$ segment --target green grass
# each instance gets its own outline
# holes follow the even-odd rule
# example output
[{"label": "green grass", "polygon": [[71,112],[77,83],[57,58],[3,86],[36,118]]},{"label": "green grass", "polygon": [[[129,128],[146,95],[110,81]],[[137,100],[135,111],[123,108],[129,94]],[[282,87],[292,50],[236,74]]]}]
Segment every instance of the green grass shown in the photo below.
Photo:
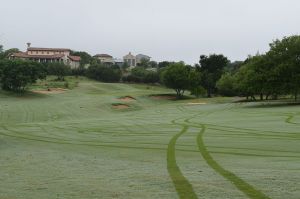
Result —
[{"label": "green grass", "polygon": [[[0,199],[13,198],[50,198],[197,198],[228,199],[243,198],[270,198],[279,199],[283,198],[296,199],[300,198],[300,109],[299,105],[277,101],[273,102],[232,103],[236,98],[196,99],[189,97],[184,100],[159,100],[149,97],[150,95],[173,94],[172,90],[156,86],[129,84],[112,84],[100,83],[83,78],[68,77],[67,80],[72,87],[64,93],[46,95],[30,93],[23,95],[0,91]],[[57,87],[62,86],[52,78],[34,85],[31,89],[46,89],[45,84]],[[113,109],[111,105],[126,104],[130,107],[122,110]],[[136,99],[129,102],[121,101],[122,96],[130,96]],[[187,104],[191,102],[196,103],[208,103],[203,105]]]}]

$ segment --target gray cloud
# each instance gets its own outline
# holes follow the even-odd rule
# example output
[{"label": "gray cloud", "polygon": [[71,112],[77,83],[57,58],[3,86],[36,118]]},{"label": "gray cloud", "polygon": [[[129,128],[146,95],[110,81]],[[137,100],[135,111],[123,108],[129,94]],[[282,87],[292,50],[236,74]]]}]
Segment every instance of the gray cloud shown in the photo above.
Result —
[{"label": "gray cloud", "polygon": [[109,53],[116,57],[121,57],[128,52],[148,54],[156,60],[182,60],[188,63],[197,63],[200,54],[222,53],[232,60],[244,60],[248,54],[254,54],[258,51],[263,52],[268,49],[268,43],[277,38],[294,34],[299,34],[300,14],[300,1],[296,0],[173,0],[53,0],[28,0],[24,1],[18,0],[0,0],[1,11],[0,16],[0,42],[7,48],[15,47],[25,50],[25,43],[31,41],[33,46],[46,47],[65,47],[77,50],[84,50],[92,54],[101,53]]}]

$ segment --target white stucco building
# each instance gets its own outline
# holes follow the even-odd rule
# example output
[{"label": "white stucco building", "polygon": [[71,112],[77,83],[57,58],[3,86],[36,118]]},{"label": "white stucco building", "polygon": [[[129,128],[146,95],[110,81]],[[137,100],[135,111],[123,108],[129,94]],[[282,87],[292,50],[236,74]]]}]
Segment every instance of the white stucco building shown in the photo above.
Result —
[{"label": "white stucco building", "polygon": [[114,64],[114,60],[112,56],[107,54],[98,54],[94,56],[96,58],[100,60],[102,64],[103,63],[109,63]]},{"label": "white stucco building", "polygon": [[129,54],[125,55],[123,58],[124,62],[125,62],[131,67],[136,67],[137,61],[136,60],[136,56],[135,56],[129,52]]},{"label": "white stucco building", "polygon": [[31,43],[27,43],[27,51],[25,52],[14,53],[10,55],[10,59],[20,59],[36,61],[41,63],[45,63],[62,62],[68,65],[72,68],[77,68],[80,66],[80,62],[81,58],[78,56],[72,56],[70,55],[71,51],[70,49],[60,48],[49,48],[31,47]]}]

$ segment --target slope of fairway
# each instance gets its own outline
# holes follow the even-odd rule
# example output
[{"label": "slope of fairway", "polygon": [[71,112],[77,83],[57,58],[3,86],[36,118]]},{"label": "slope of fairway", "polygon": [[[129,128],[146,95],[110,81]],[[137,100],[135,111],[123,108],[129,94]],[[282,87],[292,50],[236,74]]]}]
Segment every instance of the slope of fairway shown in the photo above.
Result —
[{"label": "slope of fairway", "polygon": [[[170,100],[152,98],[148,95],[174,93],[170,90],[155,86],[128,84],[108,84],[82,80],[75,89],[56,94],[30,94],[23,96],[16,96],[0,93],[0,199],[5,198],[79,198],[218,198],[272,198],[276,199],[287,198],[296,199],[300,198],[300,106],[264,106],[259,103],[217,103],[229,99]],[[117,109],[112,106],[116,104],[124,104],[129,108]],[[133,98],[127,101],[121,99],[128,96]]]}]

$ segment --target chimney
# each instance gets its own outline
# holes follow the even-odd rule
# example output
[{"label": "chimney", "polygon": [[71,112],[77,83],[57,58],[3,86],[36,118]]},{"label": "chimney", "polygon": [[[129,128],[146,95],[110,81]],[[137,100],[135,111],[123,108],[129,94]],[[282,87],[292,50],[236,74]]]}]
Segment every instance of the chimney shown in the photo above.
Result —
[{"label": "chimney", "polygon": [[27,48],[30,48],[31,44],[29,41],[27,44]]}]

